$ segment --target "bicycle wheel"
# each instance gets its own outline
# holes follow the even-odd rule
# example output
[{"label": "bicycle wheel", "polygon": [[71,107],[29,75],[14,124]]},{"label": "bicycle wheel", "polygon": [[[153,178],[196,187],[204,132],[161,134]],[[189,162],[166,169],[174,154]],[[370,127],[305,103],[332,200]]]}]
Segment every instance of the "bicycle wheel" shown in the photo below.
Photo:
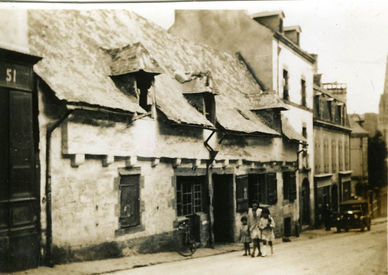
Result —
[{"label": "bicycle wheel", "polygon": [[181,243],[178,247],[178,248],[177,252],[181,255],[186,257],[191,256],[195,253],[196,249],[197,249],[195,241],[193,241],[191,237],[187,237],[187,240],[183,243]]}]

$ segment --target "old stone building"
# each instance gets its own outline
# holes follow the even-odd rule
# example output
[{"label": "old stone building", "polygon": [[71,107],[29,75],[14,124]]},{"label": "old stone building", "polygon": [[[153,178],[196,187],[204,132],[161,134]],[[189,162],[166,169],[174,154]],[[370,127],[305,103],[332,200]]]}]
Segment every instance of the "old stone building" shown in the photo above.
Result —
[{"label": "old stone building", "polygon": [[315,204],[316,225],[320,226],[324,220],[325,211],[329,210],[338,211],[338,207],[340,202],[350,199],[352,194],[351,185],[351,177],[352,173],[351,168],[350,149],[352,145],[350,137],[351,131],[347,114],[346,101],[346,85],[338,83],[321,83],[321,75],[317,73],[314,77],[314,150],[315,154],[314,159],[315,170],[314,179]]},{"label": "old stone building", "polygon": [[[303,179],[311,183],[308,163],[301,153],[300,143],[306,141],[296,125],[282,115],[292,104],[285,104],[276,93],[266,92],[245,61],[239,57],[177,38],[132,12],[115,10],[76,11],[70,10],[32,10],[21,12],[26,26],[20,29],[31,52],[22,59],[30,62],[28,97],[7,88],[11,101],[2,101],[9,113],[9,121],[1,121],[17,136],[22,128],[31,130],[26,132],[32,145],[28,151],[16,140],[5,144],[9,157],[6,161],[12,163],[13,149],[17,158],[28,160],[28,170],[21,170],[12,178],[0,181],[2,189],[20,183],[14,199],[18,205],[14,207],[9,197],[1,198],[0,256],[7,259],[1,270],[21,269],[45,263],[87,260],[172,249],[176,241],[176,229],[178,222],[186,217],[191,219],[196,239],[203,246],[218,242],[234,242],[238,236],[237,228],[241,216],[254,200],[269,207],[278,225],[276,235],[290,235],[298,218],[300,192],[297,183]],[[12,231],[29,229],[32,246],[26,250],[22,240],[13,238]],[[307,107],[312,105],[309,88],[306,92]],[[310,88],[309,76],[306,70],[306,85]],[[7,175],[12,167],[1,170]],[[19,117],[28,118],[23,125]],[[17,104],[20,115],[11,104]],[[308,134],[311,125],[305,121]]]},{"label": "old stone building", "polygon": [[280,11],[259,13],[251,16],[244,11],[218,10],[176,10],[175,15],[175,21],[169,32],[183,37],[189,40],[207,44],[211,46],[228,52],[239,57],[247,66],[252,74],[261,84],[262,90],[274,91],[288,108],[282,115],[282,121],[287,121],[299,134],[304,136],[305,140],[299,145],[298,156],[298,171],[296,175],[297,187],[297,208],[299,213],[293,212],[284,217],[284,224],[289,223],[289,216],[293,225],[301,224],[305,226],[314,225],[314,198],[313,163],[314,159],[313,122],[313,77],[315,60],[314,56],[302,50],[299,43],[301,28],[297,26],[283,27],[284,12]]}]

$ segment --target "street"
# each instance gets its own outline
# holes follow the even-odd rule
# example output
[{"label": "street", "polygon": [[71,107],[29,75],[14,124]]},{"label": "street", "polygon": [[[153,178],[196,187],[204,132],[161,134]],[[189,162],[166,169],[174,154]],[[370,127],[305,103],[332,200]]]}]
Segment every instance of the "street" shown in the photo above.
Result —
[{"label": "street", "polygon": [[259,274],[388,274],[387,269],[387,224],[386,222],[373,225],[371,231],[361,232],[358,230],[351,230],[350,232],[334,233],[334,228],[332,228],[333,234],[326,235],[325,237],[279,244],[274,247],[274,255],[265,257],[242,257],[243,251],[230,253],[214,256],[152,266],[117,272],[112,274],[183,274],[187,275],[192,274],[252,274],[252,272]]}]

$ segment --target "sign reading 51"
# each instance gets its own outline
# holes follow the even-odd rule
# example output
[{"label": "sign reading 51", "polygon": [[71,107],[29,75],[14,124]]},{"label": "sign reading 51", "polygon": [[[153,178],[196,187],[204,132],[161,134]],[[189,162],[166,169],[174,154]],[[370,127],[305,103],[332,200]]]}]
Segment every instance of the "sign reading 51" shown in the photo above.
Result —
[{"label": "sign reading 51", "polygon": [[18,64],[13,64],[9,62],[0,61],[0,86],[3,86],[12,88],[16,88],[26,90],[32,90],[32,67],[27,66]]}]

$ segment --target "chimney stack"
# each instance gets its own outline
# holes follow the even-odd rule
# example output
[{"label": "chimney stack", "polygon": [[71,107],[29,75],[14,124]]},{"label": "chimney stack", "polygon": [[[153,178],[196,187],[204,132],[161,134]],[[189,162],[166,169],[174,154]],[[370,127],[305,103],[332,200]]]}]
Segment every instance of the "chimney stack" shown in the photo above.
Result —
[{"label": "chimney stack", "polygon": [[253,14],[252,17],[255,21],[267,27],[273,31],[276,32],[283,33],[283,20],[285,16],[283,12],[284,11],[272,11],[270,12],[261,12]]},{"label": "chimney stack", "polygon": [[300,46],[300,34],[302,31],[300,26],[298,25],[294,26],[288,26],[284,27],[284,33],[287,38],[297,45]]},{"label": "chimney stack", "polygon": [[322,84],[324,89],[331,93],[332,95],[336,97],[340,100],[346,104],[347,100],[347,87],[345,83],[340,83],[334,82],[332,83],[324,83]]}]

